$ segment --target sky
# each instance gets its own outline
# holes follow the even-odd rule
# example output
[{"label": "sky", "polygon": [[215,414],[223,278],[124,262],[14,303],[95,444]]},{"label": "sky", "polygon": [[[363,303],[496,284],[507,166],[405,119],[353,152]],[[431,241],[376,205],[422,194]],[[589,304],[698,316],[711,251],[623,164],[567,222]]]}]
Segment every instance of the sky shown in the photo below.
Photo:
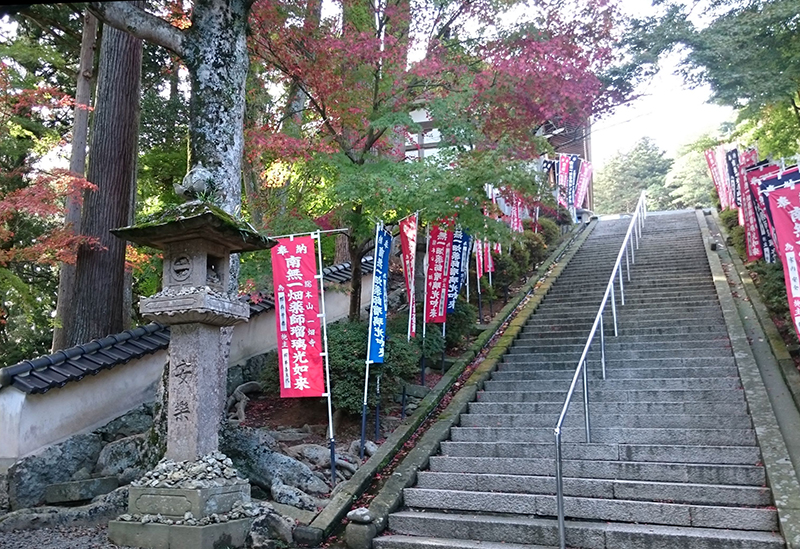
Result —
[{"label": "sky", "polygon": [[[715,130],[724,122],[735,120],[734,112],[731,108],[706,103],[711,93],[708,87],[690,89],[679,75],[673,74],[681,58],[675,54],[663,60],[660,70],[654,78],[637,91],[642,97],[625,106],[617,108],[613,114],[595,122],[592,128],[592,162],[598,170],[618,152],[627,152],[641,137],[651,137],[658,146],[667,152],[667,156],[674,157],[682,146],[691,142],[704,133]],[[626,12],[641,16],[646,14],[652,9],[649,0],[624,0],[620,3]]]}]

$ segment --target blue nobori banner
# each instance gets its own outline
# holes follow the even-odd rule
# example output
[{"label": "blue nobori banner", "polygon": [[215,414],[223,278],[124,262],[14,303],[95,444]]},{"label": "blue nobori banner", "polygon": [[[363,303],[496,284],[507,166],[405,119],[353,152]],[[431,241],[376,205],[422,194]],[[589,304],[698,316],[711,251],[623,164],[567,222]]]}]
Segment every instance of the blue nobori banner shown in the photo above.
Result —
[{"label": "blue nobori banner", "polygon": [[383,363],[385,351],[388,284],[389,258],[392,239],[392,235],[382,227],[377,232],[374,257],[375,265],[371,306],[370,311],[369,335],[370,339],[368,360],[373,363]]},{"label": "blue nobori banner", "polygon": [[469,235],[458,226],[453,232],[452,255],[448,288],[447,312],[450,313],[454,312],[458,295],[466,280],[468,272],[468,267],[471,248],[471,239]]}]

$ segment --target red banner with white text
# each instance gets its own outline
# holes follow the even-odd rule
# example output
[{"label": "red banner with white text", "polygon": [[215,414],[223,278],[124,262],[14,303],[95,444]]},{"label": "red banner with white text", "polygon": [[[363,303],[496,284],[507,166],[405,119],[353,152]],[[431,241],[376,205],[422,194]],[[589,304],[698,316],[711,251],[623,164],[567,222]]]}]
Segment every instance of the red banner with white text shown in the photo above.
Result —
[{"label": "red banner with white text", "polygon": [[417,229],[417,217],[415,213],[399,222],[401,246],[402,260],[405,278],[405,283],[409,308],[412,313],[410,316],[409,333],[409,337],[414,337],[416,333],[416,316],[413,312],[416,306],[414,285],[416,253]]},{"label": "red banner with white text", "polygon": [[314,239],[310,236],[281,239],[271,251],[278,346],[279,380],[281,397],[321,397],[325,392],[319,310],[319,284],[316,278],[317,268]]},{"label": "red banner with white text", "polygon": [[769,192],[767,198],[772,215],[772,219],[777,235],[777,246],[781,253],[789,306],[796,332],[800,335],[800,270],[798,266],[800,247],[800,185],[789,185]]},{"label": "red banner with white text", "polygon": [[426,286],[425,322],[441,323],[446,321],[448,284],[452,251],[453,232],[434,224],[431,228],[428,249],[428,262]]}]

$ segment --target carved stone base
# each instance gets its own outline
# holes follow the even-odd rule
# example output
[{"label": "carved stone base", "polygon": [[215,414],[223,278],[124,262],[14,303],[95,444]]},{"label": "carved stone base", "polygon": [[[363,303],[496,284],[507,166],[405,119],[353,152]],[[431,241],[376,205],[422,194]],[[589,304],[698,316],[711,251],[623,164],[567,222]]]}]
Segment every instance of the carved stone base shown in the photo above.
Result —
[{"label": "carved stone base", "polygon": [[157,523],[150,523],[115,521],[109,521],[108,532],[109,540],[118,545],[155,549],[206,549],[237,548],[244,547],[253,519],[238,519],[226,522],[200,526],[172,525]]},{"label": "carved stone base", "polygon": [[164,517],[175,520],[183,520],[186,513],[190,512],[197,519],[215,514],[224,514],[232,510],[235,503],[240,502],[246,503],[250,501],[250,485],[246,482],[242,482],[233,485],[191,489],[185,488],[159,488],[136,486],[131,486],[129,490],[129,502],[128,509],[130,514],[148,515],[156,515],[160,514]]}]

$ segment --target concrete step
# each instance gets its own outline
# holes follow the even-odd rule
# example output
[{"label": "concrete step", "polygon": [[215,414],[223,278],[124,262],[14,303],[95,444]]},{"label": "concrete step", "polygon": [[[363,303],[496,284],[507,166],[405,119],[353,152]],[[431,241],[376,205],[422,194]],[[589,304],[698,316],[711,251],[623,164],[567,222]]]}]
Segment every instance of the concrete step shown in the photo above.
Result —
[{"label": "concrete step", "polygon": [[[717,402],[713,403],[701,402],[590,402],[590,410],[593,419],[598,414],[666,415],[679,414],[699,415],[706,414],[721,416],[747,414],[747,404],[743,401],[737,402]],[[563,408],[563,403],[509,403],[471,402],[468,408],[469,413],[480,414],[553,414],[558,416]]]},{"label": "concrete step", "polygon": [[[726,367],[674,368],[620,368],[616,366],[612,369],[607,369],[607,379],[653,379],[657,378],[672,379],[682,378],[689,379],[733,377],[738,376],[738,370],[733,366]],[[547,380],[571,380],[573,376],[573,371],[567,370],[539,370],[528,368],[513,369],[510,364],[506,368],[504,363],[501,368],[493,373],[491,379],[493,381],[524,381]],[[601,379],[601,374],[593,368],[589,375],[594,379]]]},{"label": "concrete step", "polygon": [[[767,506],[772,504],[770,490],[765,487],[641,481],[563,477],[564,495],[597,498],[647,501],[664,500],[673,503],[686,503],[729,506]],[[556,491],[555,476],[503,475],[468,473],[446,473],[425,471],[418,474],[416,487],[421,489],[540,494],[554,495]]]},{"label": "concrete step", "polygon": [[[625,284],[625,291],[626,303],[659,303],[694,302],[712,300],[716,301],[718,297],[713,288],[702,290],[686,290],[667,293],[656,290],[631,289]],[[599,291],[596,298],[592,299],[593,295],[583,298],[579,298],[554,292],[543,300],[544,305],[566,307],[578,304],[599,304],[602,299],[602,295]]]},{"label": "concrete step", "polygon": [[[685,341],[674,338],[668,342],[660,342],[654,345],[651,341],[636,341],[629,338],[609,337],[605,342],[605,352],[652,350],[655,346],[660,351],[690,349],[701,347],[709,349],[731,349],[729,338],[702,340],[698,339]],[[581,353],[585,347],[586,339],[573,342],[557,342],[535,341],[528,339],[518,339],[509,351],[511,353],[557,353],[562,352],[571,353],[576,352]],[[597,346],[601,340],[597,337]]]},{"label": "concrete step", "polygon": [[[566,458],[562,463],[563,474],[569,477],[619,479],[659,482],[670,482],[724,485],[741,485],[763,487],[766,479],[763,467],[747,465],[642,462],[571,460]],[[431,471],[462,473],[524,475],[555,475],[555,466],[553,458],[526,458],[453,456],[433,456],[431,460]]]},{"label": "concrete step", "polygon": [[[685,379],[654,378],[636,379],[613,379],[599,380],[590,385],[590,398],[594,389],[605,391],[651,391],[660,390],[669,391],[692,390],[724,390],[741,391],[741,384],[738,376],[734,377]],[[563,390],[565,393],[569,386],[569,382],[558,379],[556,380],[535,380],[529,381],[521,380],[511,381],[491,380],[484,382],[484,391],[488,392],[497,391],[554,391]]]},{"label": "concrete step", "polygon": [[[612,391],[590,388],[589,397],[590,402],[737,402],[744,401],[743,391],[729,390],[660,390],[638,391]],[[509,391],[494,391],[482,392],[478,394],[478,401],[483,402],[564,402],[565,391],[531,391],[527,392]],[[575,398],[577,403],[581,398],[579,389]]]},{"label": "concrete step", "polygon": [[[718,313],[721,319],[722,311],[718,303],[696,303],[685,305],[671,305],[667,307],[656,305],[642,305],[631,307],[621,304],[617,295],[617,318],[624,316],[667,318],[679,313],[689,317],[686,313],[705,316],[706,312],[711,313]],[[534,312],[533,317],[544,317],[569,319],[580,318],[590,315],[593,322],[599,307],[543,307]],[[610,301],[606,309],[610,317],[613,313]]]},{"label": "concrete step", "polygon": [[[645,368],[703,367],[724,367],[735,366],[735,361],[732,356],[718,357],[709,358],[692,357],[672,358],[644,359],[618,359],[611,363],[607,363],[607,373],[611,373],[614,368],[624,369]],[[500,368],[504,370],[508,368],[515,370],[529,369],[534,370],[566,370],[574,372],[577,365],[578,356],[573,360],[551,361],[542,360],[534,356],[529,360],[525,360],[524,356],[507,354],[502,357]],[[599,371],[599,362],[589,361],[589,374]]]},{"label": "concrete step", "polygon": [[[697,319],[693,325],[681,325],[646,327],[618,328],[619,337],[634,336],[667,336],[675,339],[679,336],[693,336],[715,338],[728,336],[727,328],[723,325],[709,324],[702,319]],[[538,336],[549,335],[559,337],[580,337],[585,339],[588,335],[593,319],[581,324],[586,327],[582,329],[574,329],[580,324],[570,325],[555,325],[551,324],[546,326],[541,324],[537,327],[523,327],[519,337]]]},{"label": "concrete step", "polygon": [[[591,429],[620,427],[627,428],[647,428],[706,429],[713,428],[736,429],[753,429],[749,415],[735,415],[721,416],[717,415],[657,414],[618,414],[598,413],[590,411]],[[475,413],[461,414],[459,427],[490,427],[511,428],[554,427],[561,410],[555,413],[545,414],[481,414]],[[582,405],[571,411],[565,420],[566,427],[582,427],[584,419]]]},{"label": "concrete step", "polygon": [[[609,345],[617,342],[630,343],[644,343],[654,346],[668,343],[681,342],[694,342],[699,341],[706,342],[729,341],[727,332],[703,332],[699,333],[685,333],[677,337],[673,334],[621,334],[617,336],[610,335],[605,344]],[[573,335],[566,335],[558,333],[545,332],[533,333],[523,332],[515,339],[515,344],[528,345],[543,344],[547,345],[562,344],[584,344],[588,336],[588,332],[577,332]]]},{"label": "concrete step", "polygon": [[495,542],[452,539],[445,539],[416,536],[407,536],[389,535],[380,537],[374,539],[372,546],[376,549],[429,549],[446,547],[452,549],[555,549],[554,546],[549,546]]},{"label": "concrete step", "polygon": [[[715,348],[707,347],[693,347],[684,349],[662,350],[643,349],[639,350],[606,350],[606,361],[612,360],[637,359],[645,360],[663,358],[689,358],[706,357],[712,359],[720,355],[730,356],[731,350],[720,347]],[[524,359],[544,361],[577,361],[580,357],[582,351],[564,352],[555,352],[537,351],[531,348],[526,349],[518,347],[513,347],[505,354],[511,362],[516,356]],[[587,356],[589,360],[599,363],[600,357],[600,345],[598,340],[591,348]]]},{"label": "concrete step", "polygon": [[[700,445],[698,444],[752,446],[756,444],[755,432],[751,429],[739,429],[709,428],[688,430],[680,428],[631,428],[614,426],[616,427],[592,427],[591,431],[592,441],[600,443],[606,442],[611,443]],[[452,427],[450,436],[452,441],[459,442],[547,442],[553,440],[553,426],[535,428],[469,427]],[[585,442],[585,432],[583,427],[565,427],[562,431],[562,440],[569,442]]]},{"label": "concrete step", "polygon": [[[588,549],[614,549],[631,548],[664,549],[781,549],[786,545],[779,535],[768,532],[695,528],[582,521],[567,523],[566,538],[567,546]],[[390,515],[389,528],[395,535],[378,538],[374,541],[376,549],[391,549],[410,546],[383,545],[385,539],[403,536],[422,536],[439,539],[439,545],[420,547],[450,547],[449,540],[469,539],[480,542],[501,542],[505,544],[528,544],[529,548],[539,545],[558,546],[558,528],[556,520],[521,516],[483,516],[475,514],[404,511]]]},{"label": "concrete step", "polygon": [[[564,500],[565,517],[572,518],[607,521],[636,522],[640,523],[711,528],[734,528],[746,530],[768,531],[777,530],[777,513],[775,509],[716,506],[567,496]],[[404,492],[404,502],[408,507],[460,511],[480,511],[488,508],[495,512],[550,517],[556,515],[556,504],[554,496],[542,494],[519,494],[407,488]]]}]

